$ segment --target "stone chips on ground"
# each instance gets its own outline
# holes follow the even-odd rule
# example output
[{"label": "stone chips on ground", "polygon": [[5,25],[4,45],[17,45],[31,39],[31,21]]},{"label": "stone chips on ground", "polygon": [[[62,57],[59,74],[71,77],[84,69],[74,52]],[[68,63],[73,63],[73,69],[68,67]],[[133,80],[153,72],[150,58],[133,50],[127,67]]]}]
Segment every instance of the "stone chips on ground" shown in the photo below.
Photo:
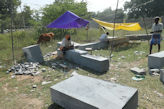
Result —
[{"label": "stone chips on ground", "polygon": [[39,74],[39,66],[40,68],[39,63],[27,62],[19,64],[13,66],[9,69],[8,69],[7,73],[13,72],[15,75],[34,75],[32,76]]}]

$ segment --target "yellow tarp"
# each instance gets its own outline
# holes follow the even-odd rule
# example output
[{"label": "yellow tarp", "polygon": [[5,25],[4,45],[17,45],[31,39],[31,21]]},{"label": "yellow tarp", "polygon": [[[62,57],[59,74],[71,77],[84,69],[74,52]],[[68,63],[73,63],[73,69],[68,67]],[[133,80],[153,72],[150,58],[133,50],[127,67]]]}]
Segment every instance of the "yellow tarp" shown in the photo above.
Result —
[{"label": "yellow tarp", "polygon": [[[139,23],[115,23],[115,30],[122,30],[133,31],[137,31],[141,30],[141,27]],[[102,21],[92,18],[92,19],[100,25],[104,27],[109,30],[113,30],[114,28],[114,23],[109,23]]]}]

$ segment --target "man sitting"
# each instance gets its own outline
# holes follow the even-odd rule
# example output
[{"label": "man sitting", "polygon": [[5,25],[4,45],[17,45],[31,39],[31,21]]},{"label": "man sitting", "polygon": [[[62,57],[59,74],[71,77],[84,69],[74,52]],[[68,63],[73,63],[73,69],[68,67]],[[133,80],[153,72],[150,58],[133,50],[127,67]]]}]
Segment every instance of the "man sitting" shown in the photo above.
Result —
[{"label": "man sitting", "polygon": [[98,39],[101,41],[108,41],[108,37],[109,33],[107,31],[106,34],[102,34],[100,38]]},{"label": "man sitting", "polygon": [[71,39],[70,35],[66,35],[64,39],[63,38],[60,48],[60,50],[63,52],[64,56],[66,51],[74,48],[73,44],[72,46],[71,43]]}]

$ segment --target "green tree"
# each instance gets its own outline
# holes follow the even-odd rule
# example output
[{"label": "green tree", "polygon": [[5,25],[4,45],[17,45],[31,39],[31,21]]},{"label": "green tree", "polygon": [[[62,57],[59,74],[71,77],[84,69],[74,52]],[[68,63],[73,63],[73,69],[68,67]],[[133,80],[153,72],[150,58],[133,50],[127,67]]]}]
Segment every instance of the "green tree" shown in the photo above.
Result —
[{"label": "green tree", "polygon": [[163,16],[164,14],[164,4],[163,0],[131,0],[130,2],[126,2],[124,6],[125,10],[128,12],[128,16],[131,18],[138,18],[144,16],[150,17],[159,16]]},{"label": "green tree", "polygon": [[11,12],[14,16],[16,13],[17,8],[20,4],[20,0],[0,0],[0,23],[1,33],[3,33],[4,29],[9,27],[9,22],[8,21],[11,14]]},{"label": "green tree", "polygon": [[42,18],[41,22],[42,20],[42,27],[44,27],[39,29],[38,28],[38,33],[46,32],[50,30],[55,32],[55,36],[58,36],[55,38],[61,38],[61,36],[63,36],[68,33],[74,34],[76,33],[76,29],[75,31],[70,30],[56,29],[48,29],[44,28],[47,25],[59,17],[67,11],[70,11],[85,19],[89,19],[90,15],[89,13],[88,15],[87,7],[87,3],[82,1],[83,2],[75,2],[75,0],[55,0],[53,4],[49,5],[48,5],[44,8],[43,9]]},{"label": "green tree", "polygon": [[69,10],[70,11],[74,13],[83,18],[88,18],[87,7],[87,3],[85,2],[76,2],[73,0],[55,0],[55,2],[53,4],[49,5],[44,8],[43,9],[43,15],[42,19],[43,25],[47,25],[48,24],[54,20],[56,19],[67,11]]},{"label": "green tree", "polygon": [[[114,20],[115,12],[115,10],[112,10],[110,6],[109,8],[105,9],[103,12],[99,12],[92,17],[94,17],[104,21],[111,22],[115,21]],[[124,18],[125,15],[123,10],[122,9],[118,9],[116,16],[116,20],[117,18],[116,22],[121,22],[119,23],[123,22]]]},{"label": "green tree", "polygon": [[26,26],[32,26],[31,21],[33,20],[32,16],[33,12],[30,8],[29,6],[24,6],[24,8],[22,14],[24,18],[25,27]]}]

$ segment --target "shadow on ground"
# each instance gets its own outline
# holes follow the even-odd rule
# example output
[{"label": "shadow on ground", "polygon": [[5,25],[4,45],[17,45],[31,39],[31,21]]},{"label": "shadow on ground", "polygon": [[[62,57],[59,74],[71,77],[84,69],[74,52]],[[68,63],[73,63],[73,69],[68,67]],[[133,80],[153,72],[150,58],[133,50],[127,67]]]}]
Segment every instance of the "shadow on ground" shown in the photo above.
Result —
[{"label": "shadow on ground", "polygon": [[64,108],[60,106],[55,103],[51,104],[48,108],[49,109],[64,109]]}]

